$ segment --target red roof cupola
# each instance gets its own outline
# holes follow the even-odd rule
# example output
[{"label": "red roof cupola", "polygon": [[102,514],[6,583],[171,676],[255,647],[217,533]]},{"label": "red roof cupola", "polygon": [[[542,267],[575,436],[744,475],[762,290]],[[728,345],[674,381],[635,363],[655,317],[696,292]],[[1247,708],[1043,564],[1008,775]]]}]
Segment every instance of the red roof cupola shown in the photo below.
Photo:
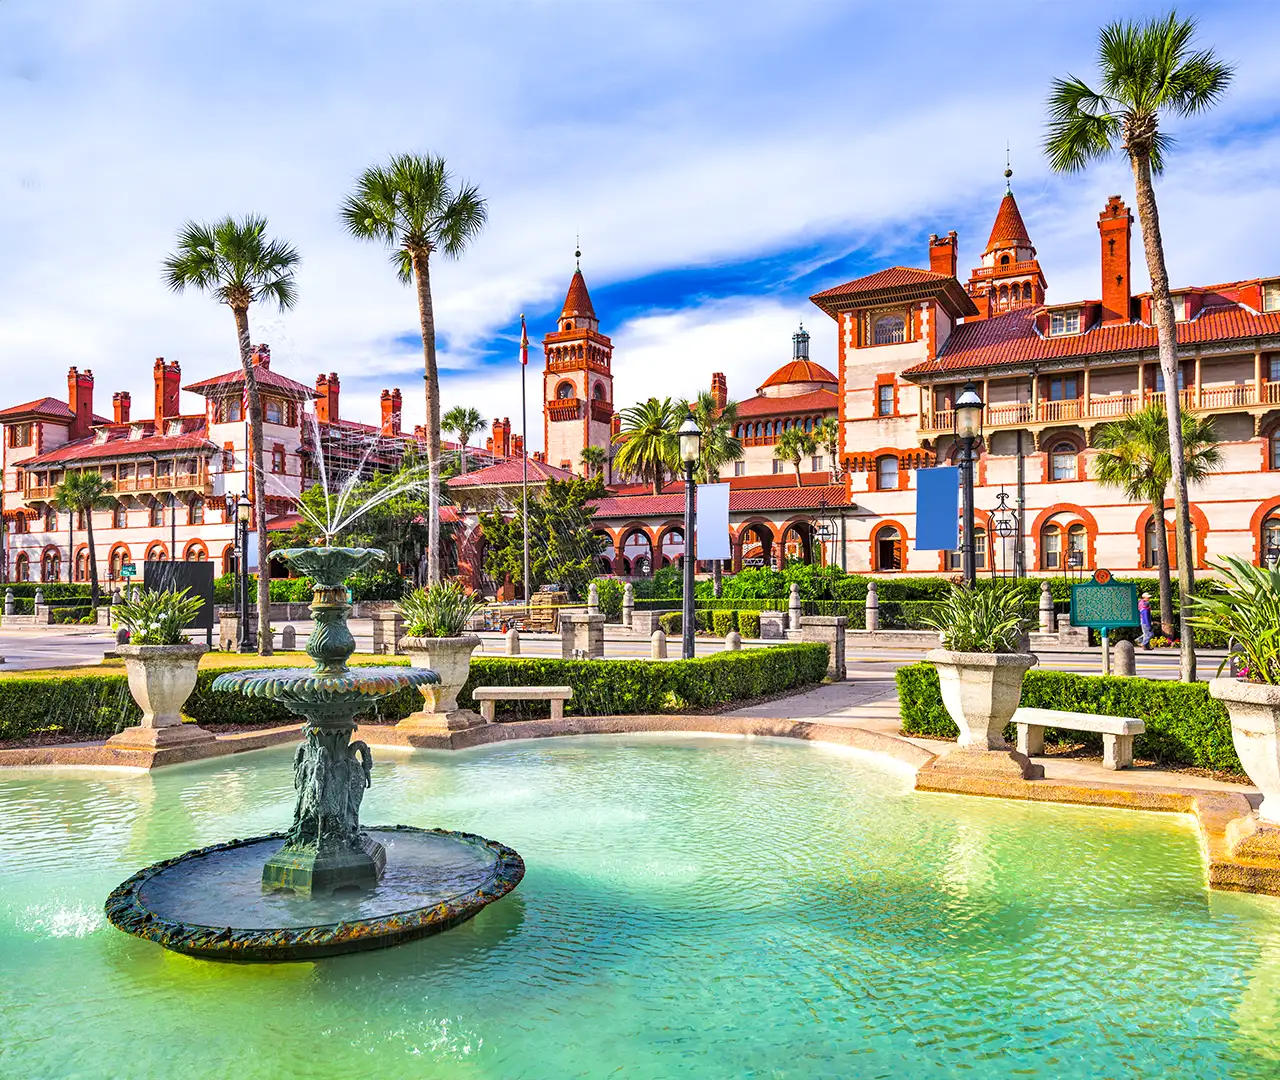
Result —
[{"label": "red roof cupola", "polygon": [[1006,192],[1000,204],[980,267],[974,269],[966,287],[982,318],[1044,303],[1046,282],[1036,257],[1036,253],[1009,183],[1013,170],[1005,168]]}]

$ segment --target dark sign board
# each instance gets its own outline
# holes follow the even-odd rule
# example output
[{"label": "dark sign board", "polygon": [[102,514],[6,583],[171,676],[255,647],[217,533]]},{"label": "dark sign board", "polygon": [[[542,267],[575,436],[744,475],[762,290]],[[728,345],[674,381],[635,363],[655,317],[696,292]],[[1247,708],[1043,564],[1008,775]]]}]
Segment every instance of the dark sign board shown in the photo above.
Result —
[{"label": "dark sign board", "polygon": [[1130,583],[1124,584],[1113,582],[1107,572],[1100,570],[1094,581],[1071,586],[1071,600],[1070,625],[1077,627],[1087,627],[1100,630],[1139,625],[1137,585]]},{"label": "dark sign board", "polygon": [[144,563],[143,586],[148,589],[180,592],[184,589],[189,590],[190,595],[201,598],[202,604],[192,621],[187,624],[187,628],[212,630],[214,623],[214,564],[209,561],[177,561],[157,560]]}]

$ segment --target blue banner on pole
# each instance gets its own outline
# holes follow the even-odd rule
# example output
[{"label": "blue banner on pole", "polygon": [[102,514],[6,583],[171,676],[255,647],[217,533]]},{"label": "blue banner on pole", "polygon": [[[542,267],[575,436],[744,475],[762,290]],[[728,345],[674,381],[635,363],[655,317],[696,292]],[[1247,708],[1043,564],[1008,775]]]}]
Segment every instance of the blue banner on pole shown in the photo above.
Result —
[{"label": "blue banner on pole", "polygon": [[943,466],[917,470],[916,550],[957,550],[959,546],[959,486],[960,468],[956,466]]}]

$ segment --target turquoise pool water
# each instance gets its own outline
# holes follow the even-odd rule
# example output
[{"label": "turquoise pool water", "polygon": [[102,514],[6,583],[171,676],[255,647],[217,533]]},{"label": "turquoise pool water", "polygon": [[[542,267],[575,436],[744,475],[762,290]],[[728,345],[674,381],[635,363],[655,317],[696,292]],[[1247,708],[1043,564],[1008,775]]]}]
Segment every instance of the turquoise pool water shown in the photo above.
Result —
[{"label": "turquoise pool water", "polygon": [[295,1077],[564,1078],[1271,1077],[1280,1075],[1280,902],[1207,892],[1195,833],[1186,818],[912,793],[905,773],[845,750],[771,740],[624,736],[553,740],[450,754],[379,754],[364,820],[472,830],[514,845],[529,865],[522,887],[464,927],[392,950],[280,967],[223,965],[180,957],[110,929],[100,911],[107,891],[138,867],[197,845],[281,827],[292,803],[288,748],[146,775],[51,771],[0,774],[0,1075],[18,1077]]}]

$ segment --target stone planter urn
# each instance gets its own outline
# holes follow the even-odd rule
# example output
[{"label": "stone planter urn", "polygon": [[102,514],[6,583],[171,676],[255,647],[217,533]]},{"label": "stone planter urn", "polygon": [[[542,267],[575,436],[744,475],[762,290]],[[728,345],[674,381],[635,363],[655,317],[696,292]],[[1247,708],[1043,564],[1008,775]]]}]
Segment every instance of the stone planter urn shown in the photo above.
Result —
[{"label": "stone planter urn", "polygon": [[459,709],[457,697],[468,678],[471,655],[483,643],[477,635],[463,635],[458,637],[440,638],[407,636],[399,640],[399,650],[409,656],[411,666],[433,670],[439,677],[439,683],[417,687],[426,699],[424,709],[407,717],[397,725],[401,728],[442,732],[461,730],[484,723],[483,718],[473,711]]},{"label": "stone planter urn", "polygon": [[195,725],[184,723],[179,711],[195,687],[199,660],[206,650],[205,646],[196,644],[162,645],[122,645],[117,646],[118,653],[125,663],[130,691],[143,713],[140,724],[123,730],[108,740],[107,746],[116,748],[153,749],[177,746],[192,746],[215,741],[215,735]]},{"label": "stone planter urn", "polygon": [[927,652],[925,659],[934,664],[938,672],[943,703],[961,731],[957,741],[959,747],[982,750],[1003,750],[1008,747],[1002,733],[1019,705],[1023,678],[1027,670],[1037,662],[1034,655],[1026,653],[964,653],[938,649]]},{"label": "stone planter urn", "polygon": [[1223,701],[1230,718],[1234,746],[1243,767],[1252,782],[1262,791],[1263,799],[1256,813],[1257,822],[1280,831],[1280,686],[1253,683],[1231,678],[1216,678],[1209,681],[1209,693],[1213,698]]}]

